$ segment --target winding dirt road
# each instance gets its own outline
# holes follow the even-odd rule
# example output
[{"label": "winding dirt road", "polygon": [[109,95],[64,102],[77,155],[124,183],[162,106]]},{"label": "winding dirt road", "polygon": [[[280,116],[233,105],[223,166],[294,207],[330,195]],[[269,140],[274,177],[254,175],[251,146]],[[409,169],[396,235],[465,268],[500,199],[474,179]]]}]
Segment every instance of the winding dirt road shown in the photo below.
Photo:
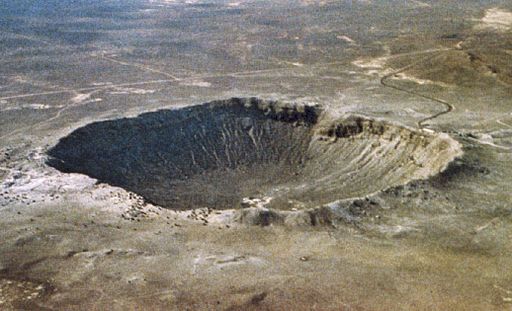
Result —
[{"label": "winding dirt road", "polygon": [[383,76],[380,80],[382,86],[390,88],[416,96],[430,100],[440,104],[444,106],[445,110],[439,112],[418,121],[417,124],[419,128],[425,128],[426,126],[424,123],[428,121],[439,117],[445,114],[449,113],[455,109],[455,106],[444,100],[430,96],[418,93],[405,88],[400,87],[392,84],[387,81],[390,78],[400,73],[402,73],[421,63],[426,61],[432,59],[437,56],[439,52],[451,51],[452,49],[447,50],[427,51],[423,53],[435,53],[433,54],[421,59],[397,70]]}]

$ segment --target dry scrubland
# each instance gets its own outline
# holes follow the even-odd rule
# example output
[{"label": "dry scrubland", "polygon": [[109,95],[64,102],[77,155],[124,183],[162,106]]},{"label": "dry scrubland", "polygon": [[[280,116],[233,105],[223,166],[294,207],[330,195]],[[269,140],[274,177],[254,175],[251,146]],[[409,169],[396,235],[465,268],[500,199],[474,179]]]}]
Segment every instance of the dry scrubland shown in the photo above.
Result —
[{"label": "dry scrubland", "polygon": [[211,1],[163,1],[155,0],[74,2],[53,0],[2,2],[0,13],[0,241],[0,310],[506,310],[512,307],[511,241],[512,127],[512,8],[509,1]]}]

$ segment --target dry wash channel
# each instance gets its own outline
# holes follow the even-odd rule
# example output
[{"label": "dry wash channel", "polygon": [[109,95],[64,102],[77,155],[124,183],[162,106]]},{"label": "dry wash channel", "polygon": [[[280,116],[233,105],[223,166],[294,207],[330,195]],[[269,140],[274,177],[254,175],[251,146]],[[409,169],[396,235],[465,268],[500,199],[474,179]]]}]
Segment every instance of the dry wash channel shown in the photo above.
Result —
[{"label": "dry wash channel", "polygon": [[339,200],[363,196],[416,179],[426,178],[441,171],[460,152],[459,145],[446,135],[422,132],[384,122],[355,116],[334,120],[317,106],[295,105],[252,98],[244,99],[235,98],[174,110],[164,110],[142,114],[137,117],[93,123],[78,129],[62,139],[48,152],[50,165],[62,171],[86,174],[102,182],[121,187],[139,194],[151,203],[178,210],[205,207],[223,209],[239,207],[244,197],[270,198],[269,207],[284,210],[293,208],[304,209],[317,207]]}]

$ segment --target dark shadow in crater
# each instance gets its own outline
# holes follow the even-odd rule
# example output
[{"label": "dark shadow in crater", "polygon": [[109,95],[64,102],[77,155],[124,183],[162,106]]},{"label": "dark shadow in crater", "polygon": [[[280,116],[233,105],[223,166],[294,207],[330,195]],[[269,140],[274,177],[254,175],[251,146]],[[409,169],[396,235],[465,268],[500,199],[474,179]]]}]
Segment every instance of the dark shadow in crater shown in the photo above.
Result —
[{"label": "dark shadow in crater", "polygon": [[64,172],[73,172],[86,174],[103,182],[124,188],[142,195],[148,201],[171,209],[184,209],[201,207],[222,208],[236,207],[244,196],[256,195],[266,190],[274,184],[278,184],[294,177],[306,158],[306,153],[312,133],[310,128],[318,121],[319,109],[306,106],[300,108],[254,99],[233,99],[173,110],[164,110],[143,114],[135,118],[127,118],[90,124],[75,131],[63,139],[47,153],[51,155],[48,164]]}]

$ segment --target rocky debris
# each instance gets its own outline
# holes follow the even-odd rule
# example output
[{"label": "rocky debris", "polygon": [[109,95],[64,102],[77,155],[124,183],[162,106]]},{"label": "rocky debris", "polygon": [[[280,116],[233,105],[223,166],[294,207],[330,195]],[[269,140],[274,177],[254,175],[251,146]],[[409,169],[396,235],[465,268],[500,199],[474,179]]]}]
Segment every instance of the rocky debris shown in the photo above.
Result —
[{"label": "rocky debris", "polygon": [[0,310],[27,310],[27,308],[32,305],[31,303],[43,297],[51,288],[45,284],[26,280],[17,280],[0,277]]},{"label": "rocky debris", "polygon": [[11,189],[5,190],[0,192],[0,206],[5,206],[13,204],[19,204],[27,206],[33,205],[37,203],[55,201],[62,197],[54,193],[47,194],[43,193],[39,194],[37,193],[35,194],[28,191],[25,192],[13,191]]},{"label": "rocky debris", "polygon": [[281,211],[276,211],[271,209],[259,207],[255,207],[253,208],[247,208],[239,211],[236,219],[237,222],[242,223],[248,225],[267,226],[271,225],[280,224],[281,225],[285,223],[286,213]]},{"label": "rocky debris", "polygon": [[111,197],[117,199],[119,203],[121,203],[126,206],[120,217],[126,220],[135,221],[139,222],[143,219],[147,219],[160,216],[162,212],[162,207],[156,206],[149,203],[141,196],[134,193],[121,191],[110,191]]},{"label": "rocky debris", "polygon": [[384,195],[390,195],[395,197],[408,198],[418,198],[422,200],[430,200],[440,196],[439,195],[436,190],[432,188],[430,181],[426,180],[421,181],[414,181],[407,184],[391,188],[384,191]]},{"label": "rocky debris", "polygon": [[272,199],[271,197],[256,198],[254,197],[245,197],[247,198],[243,198],[241,204],[240,204],[242,208],[260,208],[264,207],[269,204]]},{"label": "rocky debris", "polygon": [[201,209],[196,209],[191,211],[186,217],[188,219],[201,222],[205,226],[209,224],[208,218],[212,213],[213,210],[210,208],[199,208]]},{"label": "rocky debris", "polygon": [[482,165],[478,159],[460,158],[452,162],[445,171],[440,174],[437,178],[443,180],[444,180],[456,177],[456,175],[486,175],[490,174],[490,170],[486,167]]},{"label": "rocky debris", "polygon": [[332,203],[310,211],[309,213],[311,220],[311,225],[315,226],[320,225],[327,225],[335,227],[341,224],[348,224],[357,225],[363,217],[368,216],[378,207],[378,203],[374,200],[369,198],[363,199],[345,200]]},{"label": "rocky debris", "polygon": [[281,211],[259,206],[255,206],[236,211],[234,221],[248,225],[267,226],[274,225],[297,226],[326,226],[335,227],[342,224],[358,225],[363,218],[372,216],[378,219],[379,215],[374,215],[375,211],[380,207],[378,200],[372,197],[367,198],[337,201],[317,208],[302,210]]}]

